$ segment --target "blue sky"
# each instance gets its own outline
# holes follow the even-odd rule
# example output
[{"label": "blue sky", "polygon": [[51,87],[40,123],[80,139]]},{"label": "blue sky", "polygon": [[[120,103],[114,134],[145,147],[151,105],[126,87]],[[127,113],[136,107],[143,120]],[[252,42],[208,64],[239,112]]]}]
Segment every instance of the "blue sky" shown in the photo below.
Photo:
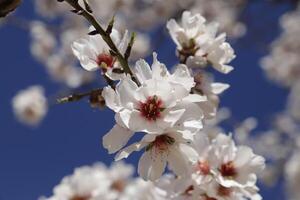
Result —
[{"label": "blue sky", "polygon": [[[85,101],[74,103],[52,106],[46,118],[38,128],[31,128],[18,123],[14,118],[11,107],[11,99],[17,91],[35,84],[40,84],[46,87],[47,95],[53,95],[59,86],[50,80],[42,65],[32,58],[29,49],[30,40],[28,32],[11,26],[0,27],[0,55],[1,59],[0,76],[0,181],[0,200],[27,200],[36,199],[41,195],[50,195],[54,186],[59,183],[62,177],[71,173],[75,167],[101,161],[108,164],[112,162],[112,156],[108,155],[101,145],[101,138],[113,125],[113,113],[109,110],[97,110],[90,108]],[[271,6],[263,1],[254,1],[247,9],[243,17],[249,25],[246,37],[233,43],[237,56],[233,63],[235,70],[228,75],[217,75],[217,80],[229,83],[231,87],[222,97],[221,105],[230,108],[235,119],[242,120],[250,116],[258,117],[261,129],[267,128],[272,114],[283,109],[287,91],[272,84],[266,79],[259,65],[259,59],[267,53],[268,45],[280,32],[277,22],[279,16],[290,8],[286,5]],[[171,66],[176,59],[174,53],[174,45],[168,37],[157,51],[160,60]],[[29,19],[35,18],[31,1],[25,1],[18,11],[17,16]],[[282,200],[282,187],[268,189],[263,187],[262,193],[265,199]],[[134,154],[126,161],[136,164],[139,156]]]}]

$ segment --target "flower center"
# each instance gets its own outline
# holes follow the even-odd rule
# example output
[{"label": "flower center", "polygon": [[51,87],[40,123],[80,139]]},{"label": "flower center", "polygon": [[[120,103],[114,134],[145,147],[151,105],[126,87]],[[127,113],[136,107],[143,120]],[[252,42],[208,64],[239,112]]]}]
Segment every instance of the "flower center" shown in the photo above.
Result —
[{"label": "flower center", "polygon": [[75,196],[70,199],[71,200],[88,200],[91,198],[88,196]]},{"label": "flower center", "polygon": [[183,193],[183,195],[190,196],[191,196],[194,190],[194,186],[192,185],[190,185]]},{"label": "flower center", "polygon": [[147,120],[152,121],[157,121],[155,120],[161,117],[161,113],[164,109],[162,104],[163,104],[161,100],[155,95],[154,96],[148,97],[146,101],[147,102],[140,102],[139,109],[140,112],[142,116],[146,118]]},{"label": "flower center", "polygon": [[221,165],[220,171],[222,175],[222,176],[227,177],[235,177],[237,174],[237,172],[233,162],[231,161],[227,163]]},{"label": "flower center", "polygon": [[159,135],[161,136],[157,136],[153,142],[149,144],[146,148],[146,151],[151,150],[153,148],[155,148],[156,151],[161,152],[168,150],[169,146],[174,144],[175,143],[175,139],[167,135]]},{"label": "flower center", "polygon": [[97,56],[97,60],[96,61],[98,65],[105,69],[108,68],[112,68],[115,60],[110,54],[102,53]]},{"label": "flower center", "polygon": [[210,167],[208,162],[206,161],[198,161],[197,165],[196,166],[196,171],[199,172],[204,175],[208,175],[210,172]]},{"label": "flower center", "polygon": [[219,185],[218,188],[218,195],[223,196],[223,197],[225,196],[229,197],[227,196],[230,196],[232,191],[231,188],[227,188],[221,185]]},{"label": "flower center", "polygon": [[217,200],[217,199],[210,197],[206,195],[204,195],[205,200]]},{"label": "flower center", "polygon": [[113,182],[111,186],[111,189],[116,191],[120,192],[120,193],[124,191],[125,187],[125,183],[121,180],[119,180],[114,182]]}]

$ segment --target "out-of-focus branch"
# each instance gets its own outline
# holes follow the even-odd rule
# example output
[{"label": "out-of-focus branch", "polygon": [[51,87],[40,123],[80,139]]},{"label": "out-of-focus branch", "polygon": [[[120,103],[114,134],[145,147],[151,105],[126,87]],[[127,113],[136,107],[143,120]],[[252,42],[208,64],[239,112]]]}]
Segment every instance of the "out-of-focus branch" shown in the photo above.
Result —
[{"label": "out-of-focus branch", "polygon": [[105,103],[104,99],[101,94],[103,89],[99,88],[101,89],[95,89],[88,92],[82,93],[78,93],[72,94],[68,96],[57,99],[57,103],[61,104],[64,103],[75,102],[87,97],[89,98],[90,103],[92,107],[102,107],[106,104]]},{"label": "out-of-focus branch", "polygon": [[22,0],[0,0],[0,18],[3,17],[4,17],[8,14],[13,11],[21,4]]}]

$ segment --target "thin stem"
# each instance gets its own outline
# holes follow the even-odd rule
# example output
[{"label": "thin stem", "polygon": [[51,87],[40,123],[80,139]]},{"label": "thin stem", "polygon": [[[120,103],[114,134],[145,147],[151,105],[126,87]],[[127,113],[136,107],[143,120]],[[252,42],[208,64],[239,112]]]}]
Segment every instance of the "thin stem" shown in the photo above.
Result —
[{"label": "thin stem", "polygon": [[75,94],[73,94],[69,95],[69,96],[58,99],[57,98],[57,103],[62,104],[60,103],[65,103],[78,101],[85,97],[88,97],[92,95],[93,93],[100,92],[103,90],[101,89],[95,89],[88,92]]}]

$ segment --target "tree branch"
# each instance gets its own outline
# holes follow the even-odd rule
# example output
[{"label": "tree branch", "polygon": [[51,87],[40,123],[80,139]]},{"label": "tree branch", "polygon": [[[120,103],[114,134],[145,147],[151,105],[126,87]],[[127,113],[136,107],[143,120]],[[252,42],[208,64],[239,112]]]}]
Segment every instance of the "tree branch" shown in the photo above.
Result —
[{"label": "tree branch", "polygon": [[138,85],[140,85],[140,83],[135,79],[133,74],[130,68],[127,60],[120,52],[112,40],[110,36],[110,33],[104,30],[100,24],[97,21],[92,14],[91,14],[79,5],[78,0],[63,0],[66,2],[74,8],[77,12],[77,14],[82,15],[96,30],[107,44],[111,50],[111,51],[116,57],[120,63],[123,68],[124,72],[130,75],[137,84]]}]

